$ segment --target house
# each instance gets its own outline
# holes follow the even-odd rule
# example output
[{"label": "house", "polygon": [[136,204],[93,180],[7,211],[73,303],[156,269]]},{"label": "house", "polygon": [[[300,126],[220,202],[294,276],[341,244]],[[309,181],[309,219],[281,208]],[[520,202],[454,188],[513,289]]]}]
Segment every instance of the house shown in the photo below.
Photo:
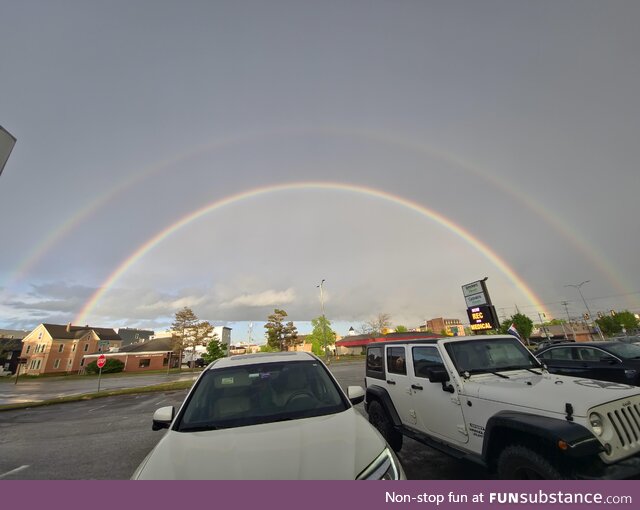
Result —
[{"label": "house", "polygon": [[114,359],[121,361],[124,365],[123,372],[139,372],[175,368],[179,367],[179,357],[178,353],[173,351],[173,342],[171,337],[162,337],[135,344],[132,344],[109,351],[104,353],[96,352],[84,355],[84,366],[96,360],[102,353],[107,360]]},{"label": "house", "polygon": [[0,330],[0,374],[4,375],[15,374],[18,364],[18,360],[22,350],[22,340],[28,333],[27,331],[5,330]]},{"label": "house", "polygon": [[70,323],[65,325],[43,323],[38,326],[23,339],[21,357],[26,359],[26,365],[23,373],[27,375],[58,374],[81,371],[84,364],[83,358],[87,353],[104,352],[120,347],[122,341],[119,335],[111,328],[101,328],[89,326],[74,326]]}]

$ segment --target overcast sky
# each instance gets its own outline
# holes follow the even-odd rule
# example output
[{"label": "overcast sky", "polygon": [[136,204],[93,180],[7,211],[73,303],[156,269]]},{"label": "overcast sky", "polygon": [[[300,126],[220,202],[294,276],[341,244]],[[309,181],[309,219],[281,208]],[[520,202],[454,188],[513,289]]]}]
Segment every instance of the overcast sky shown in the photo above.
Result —
[{"label": "overcast sky", "polygon": [[323,278],[325,312],[342,334],[378,313],[390,313],[393,323],[412,327],[432,317],[467,319],[461,285],[486,277],[493,301],[502,317],[521,311],[538,321],[538,311],[561,317],[583,314],[585,307],[574,285],[589,280],[581,289],[592,312],[614,308],[640,311],[639,231],[640,91],[640,2],[631,1],[287,1],[29,0],[0,3],[0,124],[18,139],[0,180],[0,328],[29,329],[42,322],[64,323],[78,319],[97,326],[166,328],[179,307],[191,306],[200,318],[234,326],[234,341],[247,337],[247,321],[254,321],[254,339],[263,337],[262,322],[277,306],[301,325],[322,313],[318,285]]}]

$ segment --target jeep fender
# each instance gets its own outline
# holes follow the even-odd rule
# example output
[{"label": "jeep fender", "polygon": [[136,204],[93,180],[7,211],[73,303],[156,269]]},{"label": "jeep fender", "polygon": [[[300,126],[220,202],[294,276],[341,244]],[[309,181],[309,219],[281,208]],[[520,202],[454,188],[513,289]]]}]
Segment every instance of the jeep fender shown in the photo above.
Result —
[{"label": "jeep fender", "polygon": [[388,414],[392,421],[394,426],[398,427],[402,424],[391,398],[386,389],[379,386],[374,385],[367,388],[366,393],[366,403],[367,409],[371,401],[375,400],[379,401]]},{"label": "jeep fender", "polygon": [[[573,458],[585,457],[598,454],[604,450],[603,446],[593,433],[583,426],[566,420],[513,411],[502,411],[489,419],[485,429],[482,456],[487,462],[496,444],[504,443],[506,431],[512,431],[521,436],[527,436],[536,441],[543,441],[556,447],[558,452]],[[563,442],[564,448],[558,447],[559,441]]]}]

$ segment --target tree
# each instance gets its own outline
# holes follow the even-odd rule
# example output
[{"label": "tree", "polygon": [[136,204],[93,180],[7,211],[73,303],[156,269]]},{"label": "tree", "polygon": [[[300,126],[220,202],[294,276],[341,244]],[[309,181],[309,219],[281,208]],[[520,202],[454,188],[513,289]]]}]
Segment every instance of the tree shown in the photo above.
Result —
[{"label": "tree", "polygon": [[406,326],[402,325],[399,325],[395,327],[395,331],[399,333],[403,333],[408,332],[408,328]]},{"label": "tree", "polygon": [[374,335],[384,334],[385,331],[391,327],[391,316],[386,313],[378,313],[376,316],[363,324],[360,329],[363,334]]},{"label": "tree", "polygon": [[627,310],[623,310],[625,311],[617,312],[614,316],[616,320],[626,331],[630,332],[635,330],[639,327],[639,322],[633,313]]},{"label": "tree", "polygon": [[312,347],[312,352],[319,356],[325,354],[324,350],[325,342],[325,333],[327,346],[330,345],[335,344],[336,338],[336,333],[331,328],[331,322],[323,316],[319,316],[311,321],[313,330],[311,334],[306,338],[311,341]]},{"label": "tree", "polygon": [[607,336],[612,336],[618,334],[622,332],[622,325],[618,322],[614,316],[604,316],[597,319],[596,322],[600,328],[603,334]]},{"label": "tree", "polygon": [[[195,369],[196,350],[196,346],[201,345],[207,346],[214,341],[211,335],[213,331],[213,326],[207,321],[200,321],[193,325],[188,331],[189,332],[188,336],[190,345],[192,349],[191,364],[191,368]],[[213,336],[217,339],[217,334]]]},{"label": "tree", "polygon": [[190,343],[190,336],[193,329],[198,324],[198,318],[192,310],[191,308],[185,306],[182,309],[175,313],[175,319],[171,326],[173,333],[173,350],[179,350],[179,360],[182,361],[182,352],[193,344]]},{"label": "tree", "polygon": [[284,324],[284,320],[287,316],[286,311],[279,309],[274,309],[274,313],[268,316],[268,321],[265,325],[268,346],[281,351],[286,351],[290,347],[298,343],[297,338],[298,334],[297,329],[291,321]]},{"label": "tree", "polygon": [[530,336],[533,329],[533,322],[530,318],[525,315],[520,313],[516,313],[509,318],[503,320],[500,329],[501,334],[506,332],[513,323],[520,336],[524,341],[528,340]]},{"label": "tree", "polygon": [[226,352],[227,346],[221,342],[215,333],[207,345],[207,349],[205,353],[203,353],[202,357],[207,364],[208,364],[218,359],[226,356]]}]

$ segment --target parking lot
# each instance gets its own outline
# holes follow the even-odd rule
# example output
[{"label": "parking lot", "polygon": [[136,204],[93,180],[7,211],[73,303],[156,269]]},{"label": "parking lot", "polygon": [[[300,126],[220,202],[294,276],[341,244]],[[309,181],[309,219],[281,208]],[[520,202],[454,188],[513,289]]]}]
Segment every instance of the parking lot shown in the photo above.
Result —
[{"label": "parking lot", "polygon": [[[0,412],[0,479],[128,479],[137,466],[162,436],[163,432],[151,431],[151,416],[156,408],[168,405],[179,406],[187,393],[179,391],[113,397],[11,411]],[[409,479],[483,479],[489,477],[486,472],[473,464],[453,459],[407,438],[399,457]],[[342,386],[363,385],[363,363],[334,363],[330,368]],[[358,404],[358,410],[364,413],[363,404]]]}]

